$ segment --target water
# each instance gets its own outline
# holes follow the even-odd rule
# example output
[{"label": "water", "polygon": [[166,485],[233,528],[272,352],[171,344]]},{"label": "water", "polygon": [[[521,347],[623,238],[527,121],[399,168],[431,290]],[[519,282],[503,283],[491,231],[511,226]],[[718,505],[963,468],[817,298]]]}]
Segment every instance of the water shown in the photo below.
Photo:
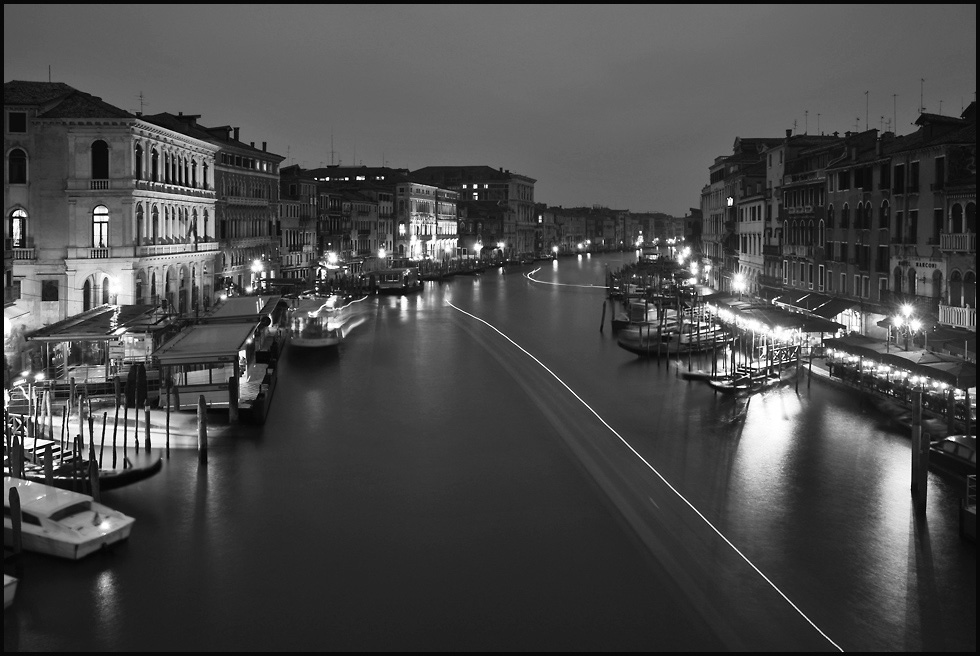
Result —
[{"label": "water", "polygon": [[603,312],[605,272],[634,258],[613,253],[537,265],[427,285],[421,294],[373,298],[358,306],[352,330],[338,353],[286,350],[268,422],[212,447],[205,465],[191,449],[174,449],[158,477],[104,495],[105,502],[138,518],[130,542],[76,564],[25,553],[17,601],[4,615],[4,651],[243,650],[788,650],[975,651],[976,643],[975,547],[958,536],[957,508],[963,484],[930,474],[926,514],[917,517],[910,492],[910,440],[852,392],[817,379],[736,401],[679,377],[677,365],[637,358],[618,347]]}]

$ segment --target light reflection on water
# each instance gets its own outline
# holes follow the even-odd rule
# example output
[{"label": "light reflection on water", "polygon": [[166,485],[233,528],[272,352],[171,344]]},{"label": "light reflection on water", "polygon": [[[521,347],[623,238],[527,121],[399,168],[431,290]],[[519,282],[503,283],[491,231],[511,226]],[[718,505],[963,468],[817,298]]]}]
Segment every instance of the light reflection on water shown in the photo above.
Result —
[{"label": "light reflection on water", "polygon": [[[583,577],[612,608],[630,584],[602,565],[627,556],[606,549],[608,536],[574,532],[594,492],[552,501],[531,484],[561,475],[554,461],[533,459],[534,446],[561,440],[562,421],[543,422],[530,401],[495,404],[503,386],[515,388],[533,378],[525,360],[447,311],[448,300],[495,324],[564,380],[728,538],[848,650],[913,650],[975,647],[975,555],[960,544],[955,514],[959,488],[930,474],[927,520],[915,519],[910,492],[910,440],[883,427],[883,421],[851,393],[807,379],[745,400],[733,400],[677,376],[677,365],[638,359],[618,348],[609,327],[599,330],[605,304],[602,291],[586,287],[604,281],[604,261],[583,256],[558,260],[534,274],[543,282],[579,284],[582,288],[537,284],[514,268],[427,285],[418,295],[376,297],[352,310],[355,326],[337,353],[287,352],[268,425],[212,452],[208,464],[200,464],[192,451],[174,454],[158,477],[109,496],[122,510],[139,518],[130,544],[101,560],[32,573],[24,592],[29,603],[41,583],[54,594],[32,602],[68,622],[40,630],[18,610],[5,612],[5,642],[26,650],[178,648],[318,649],[368,645],[385,649],[434,644],[405,617],[410,611],[456,637],[441,646],[501,647],[451,625],[512,626],[515,606],[538,622],[523,629],[525,638],[551,623],[570,634],[576,627],[533,603],[492,590],[495,578],[514,584],[513,569],[525,575],[522,591],[581,618],[582,633],[602,610],[572,583]],[[66,601],[80,584],[98,601],[99,631],[84,628],[91,615],[74,620]],[[637,632],[629,647],[650,648],[649,620],[622,623],[621,635]],[[377,616],[391,633],[416,639],[394,645],[375,636]],[[522,539],[531,534],[547,544],[558,530],[574,536],[550,550]],[[638,590],[636,613],[650,615],[645,600],[661,593]],[[517,519],[521,535],[500,534]],[[314,625],[330,633],[330,641],[308,630]],[[935,608],[954,616],[935,623]],[[493,572],[490,563],[503,563],[512,571]],[[612,256],[611,269],[629,258]]]}]

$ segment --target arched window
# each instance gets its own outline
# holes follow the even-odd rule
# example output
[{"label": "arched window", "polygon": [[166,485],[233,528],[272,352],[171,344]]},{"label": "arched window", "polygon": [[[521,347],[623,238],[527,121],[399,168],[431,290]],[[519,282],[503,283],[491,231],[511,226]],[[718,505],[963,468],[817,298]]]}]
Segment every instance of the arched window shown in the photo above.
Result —
[{"label": "arched window", "polygon": [[86,280],[83,286],[83,311],[87,311],[92,309],[92,295],[93,293],[91,280]]},{"label": "arched window", "polygon": [[890,226],[889,205],[888,201],[883,201],[879,210],[879,217],[878,228],[886,228],[886,229]]},{"label": "arched window", "polygon": [[208,180],[209,168],[208,164],[205,161],[202,165],[202,183],[201,185],[203,189],[210,189]]},{"label": "arched window", "polygon": [[103,205],[98,205],[93,212],[93,246],[97,248],[104,248],[108,246],[109,240],[109,209]]},{"label": "arched window", "polygon": [[137,203],[135,214],[136,218],[135,243],[138,245],[146,243],[146,236],[145,232],[146,230],[144,210],[142,203]]},{"label": "arched window", "polygon": [[142,145],[137,143],[134,149],[134,178],[137,180],[141,180],[143,176],[143,150]]},{"label": "arched window", "polygon": [[865,211],[863,223],[861,228],[868,230],[872,228],[873,214],[873,210],[872,205],[869,201],[865,206]]},{"label": "arched window", "polygon": [[159,182],[160,170],[160,159],[159,152],[154,148],[151,153],[151,169],[150,173],[151,175],[150,180],[153,182]]},{"label": "arched window", "polygon": [[841,209],[841,228],[848,228],[850,219],[849,214],[849,207],[846,202]]},{"label": "arched window", "polygon": [[835,210],[833,205],[829,205],[827,209],[827,223],[832,230],[835,226]]},{"label": "arched window", "polygon": [[159,209],[155,204],[151,210],[151,229],[150,240],[152,244],[157,244],[160,236],[160,226]]},{"label": "arched window", "polygon": [[196,208],[192,211],[191,222],[188,236],[190,241],[196,243],[198,240],[198,217],[197,210]]},{"label": "arched window", "polygon": [[975,213],[976,204],[971,202],[967,204],[966,211],[966,221],[965,232],[975,234],[977,233],[976,218],[976,211]]},{"label": "arched window", "polygon": [[137,275],[135,283],[134,298],[134,304],[144,304],[144,275],[141,270]]},{"label": "arched window", "polygon": [[109,148],[105,141],[97,140],[91,145],[91,168],[93,180],[105,180],[109,178]]},{"label": "arched window", "polygon": [[197,188],[197,176],[198,172],[197,168],[198,166],[196,160],[193,160],[191,164],[191,169],[190,186],[193,188]]},{"label": "arched window", "polygon": [[28,216],[25,210],[21,209],[15,209],[10,214],[8,218],[8,235],[11,241],[11,247],[16,248],[27,248],[27,222]]},{"label": "arched window", "polygon": [[8,184],[27,184],[27,157],[25,152],[20,149],[13,149],[8,156]]},{"label": "arched window", "polygon": [[916,270],[913,268],[909,268],[907,275],[907,283],[908,285],[907,290],[909,294],[914,295],[917,293],[917,287]]},{"label": "arched window", "polygon": [[105,277],[107,278],[103,278],[101,288],[101,303],[106,304],[110,303],[110,290],[111,286],[109,278]]},{"label": "arched window", "polygon": [[903,288],[902,283],[902,273],[900,267],[895,267],[893,274],[893,283],[894,287],[891,291],[897,293],[901,293]]},{"label": "arched window", "polygon": [[201,233],[201,237],[203,241],[208,241],[209,237],[209,214],[207,210],[203,210],[203,221]]},{"label": "arched window", "polygon": [[817,225],[817,245],[822,245],[826,243],[826,235],[825,222],[822,220],[820,220]]}]

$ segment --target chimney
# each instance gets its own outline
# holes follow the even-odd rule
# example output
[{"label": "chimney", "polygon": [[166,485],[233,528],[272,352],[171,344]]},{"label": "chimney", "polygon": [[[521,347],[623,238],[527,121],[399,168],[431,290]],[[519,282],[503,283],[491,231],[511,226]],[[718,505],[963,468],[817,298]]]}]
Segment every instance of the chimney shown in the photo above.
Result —
[{"label": "chimney", "polygon": [[239,127],[235,127],[233,128],[234,136],[234,140],[237,141],[239,140],[239,132],[240,128]]},{"label": "chimney", "polygon": [[875,150],[876,156],[880,156],[882,153],[882,147],[881,138],[877,139],[876,138],[875,146]]},{"label": "chimney", "polygon": [[253,142],[255,141],[251,142],[250,143],[250,147],[254,148],[255,143]]},{"label": "chimney", "polygon": [[787,129],[785,130],[786,136],[787,138],[791,137],[792,133],[792,131],[791,129]]},{"label": "chimney", "polygon": [[262,150],[264,153],[267,149],[267,142],[263,141],[262,144]]}]

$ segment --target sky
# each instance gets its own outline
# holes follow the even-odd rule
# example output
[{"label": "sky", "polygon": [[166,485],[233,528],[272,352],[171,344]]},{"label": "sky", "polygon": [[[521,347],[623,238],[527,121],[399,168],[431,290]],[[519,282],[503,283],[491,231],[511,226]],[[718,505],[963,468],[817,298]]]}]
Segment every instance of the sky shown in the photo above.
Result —
[{"label": "sky", "polygon": [[4,4],[4,80],[60,81],[130,112],[199,114],[202,126],[240,126],[240,137],[307,169],[332,164],[403,167],[488,165],[535,179],[535,200],[556,207],[594,206],[683,216],[697,206],[716,157],[730,155],[736,138],[843,132],[876,128],[909,134],[920,109],[956,117],[976,96],[976,5],[869,4],[865,5],[550,5],[209,4],[81,5]]}]

